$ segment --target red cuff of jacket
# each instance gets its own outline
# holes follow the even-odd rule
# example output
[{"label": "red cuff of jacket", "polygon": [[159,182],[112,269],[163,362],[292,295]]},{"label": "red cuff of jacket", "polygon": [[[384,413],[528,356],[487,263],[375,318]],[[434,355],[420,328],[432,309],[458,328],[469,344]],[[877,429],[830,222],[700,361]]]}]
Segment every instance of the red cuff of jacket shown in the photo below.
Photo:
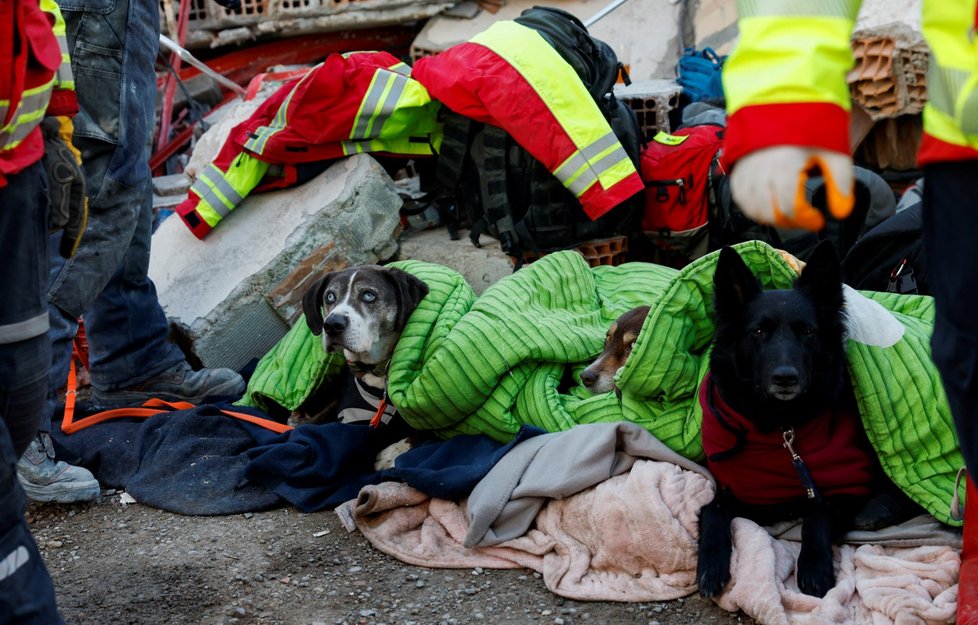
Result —
[{"label": "red cuff of jacket", "polygon": [[52,92],[50,101],[45,115],[54,116],[74,116],[79,110],[77,98],[75,91],[66,89],[57,89]]},{"label": "red cuff of jacket", "polygon": [[730,116],[724,138],[723,162],[727,171],[739,159],[756,150],[783,145],[790,145],[821,148],[846,154],[850,154],[849,137],[849,112],[837,105],[828,103],[782,103],[743,107]]},{"label": "red cuff of jacket", "polygon": [[191,192],[188,198],[175,207],[175,211],[180,217],[191,231],[198,239],[202,240],[211,232],[212,228],[197,212],[196,209],[199,199],[196,195]]},{"label": "red cuff of jacket", "polygon": [[596,220],[609,211],[638,193],[644,190],[645,186],[638,173],[635,173],[622,180],[607,190],[603,189],[599,182],[595,184],[581,195],[579,199],[583,210],[592,221]]},{"label": "red cuff of jacket", "polygon": [[922,137],[917,156],[917,166],[921,167],[940,162],[970,160],[978,160],[978,151],[972,148],[943,141],[930,135],[925,132]]}]

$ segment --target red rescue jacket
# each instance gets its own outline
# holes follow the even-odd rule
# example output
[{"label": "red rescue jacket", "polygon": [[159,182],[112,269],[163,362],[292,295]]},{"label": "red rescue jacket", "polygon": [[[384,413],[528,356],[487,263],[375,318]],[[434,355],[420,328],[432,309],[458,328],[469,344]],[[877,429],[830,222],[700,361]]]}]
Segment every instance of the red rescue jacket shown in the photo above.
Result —
[{"label": "red rescue jacket", "polygon": [[0,186],[6,186],[6,177],[17,173],[39,160],[43,154],[43,140],[38,125],[42,118],[37,112],[47,110],[55,75],[61,63],[61,50],[52,29],[52,19],[40,9],[36,0],[4,0],[0,5]]},{"label": "red rescue jacket", "polygon": [[[726,405],[708,373],[701,384],[699,399],[703,411],[702,440],[708,467],[720,486],[729,488],[737,501],[753,505],[776,504],[806,498],[805,488],[793,464],[791,455],[784,445],[781,431],[760,432],[749,419]],[[803,460],[816,487],[822,496],[841,494],[869,495],[876,460],[864,431],[858,413],[830,410],[795,429],[794,448]]]}]

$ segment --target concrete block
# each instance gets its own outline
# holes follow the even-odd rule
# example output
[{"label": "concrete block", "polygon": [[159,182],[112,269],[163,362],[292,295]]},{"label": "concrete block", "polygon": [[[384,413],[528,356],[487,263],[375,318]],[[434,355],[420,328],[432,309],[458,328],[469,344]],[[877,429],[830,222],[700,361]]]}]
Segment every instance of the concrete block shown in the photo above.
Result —
[{"label": "concrete block", "polygon": [[191,183],[190,178],[183,173],[169,175],[157,176],[152,179],[152,188],[154,194],[162,196],[181,196],[185,195],[189,188]]},{"label": "concrete block", "polygon": [[929,61],[929,49],[924,41],[921,33],[904,24],[892,23],[872,28],[861,28],[854,33],[852,42],[855,64],[847,76],[853,100],[861,105],[873,120],[877,120],[921,113],[927,99],[926,74]]},{"label": "concrete block", "polygon": [[[203,365],[239,368],[268,351],[288,330],[302,286],[292,272],[304,262],[312,272],[325,257],[351,264],[374,263],[390,259],[397,251],[396,237],[400,230],[399,210],[402,202],[389,176],[371,156],[359,155],[344,159],[304,185],[290,189],[251,195],[203,241],[196,239],[176,215],[165,219],[154,235],[149,274],[156,284],[161,304],[175,330],[184,336]],[[268,297],[274,290],[277,294],[274,305]]]},{"label": "concrete block", "polygon": [[627,86],[621,84],[615,86],[615,94],[635,111],[645,137],[650,138],[660,131],[671,132],[671,126],[669,114],[679,107],[682,88],[675,80],[658,79],[654,80],[637,81]]}]

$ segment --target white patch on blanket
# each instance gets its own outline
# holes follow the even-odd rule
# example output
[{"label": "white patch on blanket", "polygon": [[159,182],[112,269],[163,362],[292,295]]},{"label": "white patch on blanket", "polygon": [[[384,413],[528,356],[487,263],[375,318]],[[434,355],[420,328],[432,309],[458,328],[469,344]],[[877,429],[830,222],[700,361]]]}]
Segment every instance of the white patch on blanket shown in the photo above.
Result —
[{"label": "white patch on blanket", "polygon": [[877,302],[868,298],[847,285],[843,285],[843,290],[847,320],[847,337],[853,340],[870,346],[889,347],[898,342],[904,334],[904,326],[887,310]]}]

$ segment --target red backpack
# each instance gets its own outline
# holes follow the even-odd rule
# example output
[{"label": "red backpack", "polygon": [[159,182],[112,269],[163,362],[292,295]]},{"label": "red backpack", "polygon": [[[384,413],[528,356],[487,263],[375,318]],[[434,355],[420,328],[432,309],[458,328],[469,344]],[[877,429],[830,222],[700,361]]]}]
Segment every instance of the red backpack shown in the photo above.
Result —
[{"label": "red backpack", "polygon": [[642,221],[642,228],[655,245],[668,254],[688,262],[708,252],[708,226],[713,204],[713,177],[719,170],[719,159],[724,127],[712,124],[703,124],[680,129],[671,134],[659,131],[640,153],[640,174],[645,184],[645,208]]}]

